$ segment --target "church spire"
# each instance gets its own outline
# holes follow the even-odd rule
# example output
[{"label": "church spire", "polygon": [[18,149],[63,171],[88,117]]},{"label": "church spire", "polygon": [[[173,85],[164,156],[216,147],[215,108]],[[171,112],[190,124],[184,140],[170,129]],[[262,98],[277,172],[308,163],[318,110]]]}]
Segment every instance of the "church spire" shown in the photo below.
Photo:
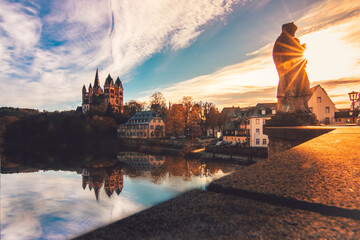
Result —
[{"label": "church spire", "polygon": [[94,82],[94,88],[100,87],[99,80],[98,72],[98,68],[97,68]]}]

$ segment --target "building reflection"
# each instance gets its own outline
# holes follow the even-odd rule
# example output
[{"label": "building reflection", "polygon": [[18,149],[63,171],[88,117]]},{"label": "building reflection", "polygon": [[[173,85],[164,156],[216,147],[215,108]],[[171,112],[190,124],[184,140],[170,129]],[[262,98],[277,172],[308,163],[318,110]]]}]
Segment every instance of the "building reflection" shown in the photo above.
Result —
[{"label": "building reflection", "polygon": [[117,160],[125,164],[125,174],[131,177],[145,176],[145,175],[150,173],[150,175],[153,179],[153,182],[159,182],[167,176],[170,177],[181,177],[186,180],[190,180],[192,176],[193,177],[210,177],[216,174],[220,171],[225,173],[232,170],[224,168],[222,164],[218,164],[213,162],[207,162],[199,160],[188,160],[181,157],[175,156],[168,156],[148,154],[139,152],[119,152],[117,155]]},{"label": "building reflection", "polygon": [[96,200],[99,201],[99,193],[103,187],[105,192],[109,198],[114,194],[114,192],[118,195],[120,194],[123,188],[124,183],[123,178],[124,173],[123,172],[123,168],[114,166],[110,167],[102,168],[104,167],[82,169],[82,186],[84,191],[88,185],[90,192],[93,188],[95,194]]},{"label": "building reflection", "polygon": [[136,168],[137,170],[148,171],[155,167],[155,168],[161,166],[165,163],[166,159],[166,157],[162,155],[154,155],[145,153],[137,152],[119,152],[117,155],[117,160],[121,162],[123,162],[132,167]]}]

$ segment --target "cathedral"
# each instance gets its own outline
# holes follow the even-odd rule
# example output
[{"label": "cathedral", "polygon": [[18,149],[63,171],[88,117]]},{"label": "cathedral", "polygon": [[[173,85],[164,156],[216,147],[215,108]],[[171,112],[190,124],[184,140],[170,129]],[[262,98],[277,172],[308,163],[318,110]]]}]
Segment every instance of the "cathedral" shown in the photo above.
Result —
[{"label": "cathedral", "polygon": [[82,91],[82,111],[84,114],[91,110],[105,112],[109,105],[114,109],[112,110],[119,112],[123,112],[123,88],[122,83],[119,77],[116,79],[115,84],[112,78],[109,74],[105,81],[104,89],[102,89],[99,82],[98,70],[97,68],[95,76],[94,85],[89,85],[88,92],[84,84]]}]

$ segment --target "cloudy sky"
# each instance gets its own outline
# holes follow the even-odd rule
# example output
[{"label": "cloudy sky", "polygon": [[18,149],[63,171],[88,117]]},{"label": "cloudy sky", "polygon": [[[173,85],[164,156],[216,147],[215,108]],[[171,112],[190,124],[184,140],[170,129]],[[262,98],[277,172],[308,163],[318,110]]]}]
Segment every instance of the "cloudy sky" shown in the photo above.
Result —
[{"label": "cloudy sky", "polygon": [[101,86],[109,72],[113,78],[121,77],[125,91],[125,102],[133,99],[146,100],[153,92],[162,91],[168,101],[177,102],[184,96],[191,96],[196,100],[211,101],[221,108],[225,106],[247,106],[262,102],[275,102],[278,77],[271,55],[272,47],[281,30],[281,24],[294,21],[299,28],[297,34],[301,41],[307,43],[308,73],[312,87],[321,83],[338,108],[349,107],[348,92],[360,90],[360,1],[356,0],[222,0],[68,0],[0,0],[0,106],[24,107],[50,110],[65,110],[74,109],[81,104],[81,88],[93,82],[96,69],[98,66]]}]

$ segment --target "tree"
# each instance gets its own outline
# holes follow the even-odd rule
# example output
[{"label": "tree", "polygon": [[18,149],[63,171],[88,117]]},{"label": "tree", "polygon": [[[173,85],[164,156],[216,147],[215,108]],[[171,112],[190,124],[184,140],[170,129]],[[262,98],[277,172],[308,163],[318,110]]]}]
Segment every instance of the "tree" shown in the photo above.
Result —
[{"label": "tree", "polygon": [[129,118],[135,114],[136,112],[143,111],[145,108],[146,103],[145,102],[135,101],[137,100],[132,100],[128,102],[124,105],[124,117]]},{"label": "tree", "polygon": [[154,94],[150,96],[150,106],[153,105],[158,105],[162,107],[165,107],[166,105],[166,100],[161,92],[158,92],[154,93]]},{"label": "tree", "polygon": [[162,117],[165,117],[167,112],[166,101],[166,100],[161,92],[157,92],[150,96],[149,103],[150,103],[149,106],[151,110],[152,110]]},{"label": "tree", "polygon": [[201,121],[200,123],[203,136],[207,136],[207,131],[209,127],[209,116],[210,110],[214,105],[213,103],[209,102],[203,102],[201,101],[198,103],[201,108],[200,115],[201,113]]},{"label": "tree", "polygon": [[169,109],[168,113],[165,119],[166,128],[166,133],[169,135],[173,135],[177,136],[184,135],[185,119],[184,108],[182,104],[173,104]]},{"label": "tree", "polygon": [[190,122],[190,118],[191,110],[193,106],[193,101],[191,96],[184,96],[182,102],[182,104],[184,108],[184,121],[185,133],[188,137],[190,134],[190,129],[191,125]]},{"label": "tree", "polygon": [[220,119],[220,115],[221,115],[217,108],[214,106],[213,105],[210,109],[206,120],[209,127],[213,129],[213,137],[217,137],[215,135],[215,128],[217,128],[219,124]]}]

